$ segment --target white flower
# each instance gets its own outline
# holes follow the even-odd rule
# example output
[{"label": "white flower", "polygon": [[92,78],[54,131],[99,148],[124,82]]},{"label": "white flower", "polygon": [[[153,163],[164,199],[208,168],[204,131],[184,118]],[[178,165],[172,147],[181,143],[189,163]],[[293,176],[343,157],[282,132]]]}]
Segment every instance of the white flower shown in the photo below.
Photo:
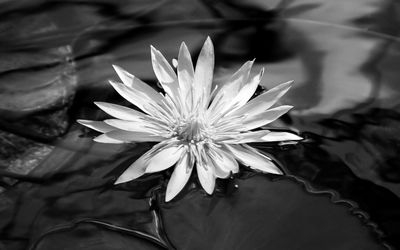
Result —
[{"label": "white flower", "polygon": [[166,94],[160,93],[139,79],[117,66],[113,66],[123,83],[109,82],[120,95],[144,112],[140,112],[120,105],[101,102],[94,103],[102,110],[115,118],[102,121],[78,120],[81,124],[103,133],[94,139],[96,142],[109,143],[125,143],[150,141],[159,143],[131,164],[117,180],[115,184],[123,183],[138,178],[144,174],[162,171],[174,166],[174,170],[169,181],[166,192],[166,201],[173,199],[184,187],[195,166],[201,186],[209,194],[213,194],[216,178],[228,178],[231,174],[239,171],[238,162],[251,168],[274,174],[282,174],[281,170],[267,157],[245,143],[259,142],[293,141],[303,139],[297,135],[285,132],[274,132],[267,130],[254,130],[275,120],[293,107],[285,105],[271,108],[281,96],[291,88],[292,81],[284,83],[256,97],[251,99],[263,75],[263,69],[255,77],[250,77],[250,71],[254,61],[248,61],[225,83],[212,90],[214,62],[214,51],[211,39],[207,38],[203,46],[194,69],[189,51],[185,43],[181,44],[177,62],[177,74],[160,52],[151,46],[152,63],[155,74]]}]

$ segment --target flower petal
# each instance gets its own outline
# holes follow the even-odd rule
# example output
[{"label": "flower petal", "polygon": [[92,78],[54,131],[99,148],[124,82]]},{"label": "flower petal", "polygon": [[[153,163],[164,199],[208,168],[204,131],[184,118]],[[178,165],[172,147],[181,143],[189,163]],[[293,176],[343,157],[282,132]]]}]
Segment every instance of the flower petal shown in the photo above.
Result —
[{"label": "flower petal", "polygon": [[227,91],[232,92],[229,96],[234,97],[247,82],[249,78],[251,69],[254,63],[255,59],[251,60],[253,61],[248,61],[242,65],[242,67],[233,74],[228,83],[224,84],[224,88],[226,85]]},{"label": "flower petal", "polygon": [[122,141],[127,142],[152,142],[150,141],[157,142],[162,141],[166,139],[166,138],[156,135],[150,133],[142,132],[136,132],[120,130],[116,130],[103,134],[106,136],[113,139]]},{"label": "flower petal", "polygon": [[132,89],[141,93],[142,95],[147,97],[147,99],[152,100],[157,102],[158,100],[159,102],[162,97],[162,95],[155,90],[150,86],[142,81],[138,78],[128,72],[120,67],[115,65],[113,65],[113,67],[120,78],[125,85]]},{"label": "flower petal", "polygon": [[144,174],[145,172],[145,164],[142,162],[144,161],[142,157],[141,157],[129,166],[127,170],[120,176],[119,177],[114,184],[116,185],[117,184],[124,183],[138,178]]},{"label": "flower petal", "polygon": [[122,140],[120,140],[114,139],[108,136],[106,135],[108,134],[104,134],[100,135],[94,138],[93,141],[95,141],[99,143],[104,143],[117,144],[121,144],[126,142]]},{"label": "flower petal", "polygon": [[155,155],[150,158],[149,163],[146,169],[146,173],[150,173],[157,172],[164,170],[170,167],[176,163],[182,156],[185,150],[185,148],[180,145],[173,145],[171,146],[167,146],[159,151]]},{"label": "flower petal", "polygon": [[271,132],[260,138],[264,141],[270,142],[283,141],[291,141],[302,140],[303,138],[293,133],[285,132]]},{"label": "flower petal", "polygon": [[184,41],[181,45],[179,52],[178,59],[178,67],[177,67],[179,83],[180,92],[183,105],[185,105],[186,108],[190,109],[192,104],[193,99],[191,90],[192,88],[194,76],[194,70],[192,61],[190,53]]},{"label": "flower petal", "polygon": [[245,147],[241,145],[227,145],[226,143],[225,147],[232,152],[236,159],[244,165],[252,168],[260,170],[264,172],[276,174],[283,174],[281,170],[267,157],[260,153],[256,150],[250,147],[249,146]]},{"label": "flower petal", "polygon": [[151,56],[153,69],[156,76],[166,93],[174,100],[178,97],[178,80],[174,70],[173,69],[165,58],[162,54],[162,53],[152,46],[151,47]]},{"label": "flower petal", "polygon": [[216,177],[221,178],[227,178],[231,173],[235,173],[239,172],[239,166],[236,160],[232,157],[230,152],[226,152],[216,147],[213,147],[213,148],[209,150],[209,156],[213,163],[215,169],[215,173]]},{"label": "flower petal", "polygon": [[[231,99],[229,103],[218,103],[217,105],[221,107],[221,108],[213,110],[211,114],[210,113],[212,122],[218,121],[220,118],[225,116],[227,117],[231,117],[235,110],[239,109],[241,107],[246,104],[249,99],[253,96],[259,84],[264,72],[264,69],[261,69],[259,73],[255,76],[248,82],[244,85],[237,95]],[[222,97],[223,100],[226,97]]]},{"label": "flower petal", "polygon": [[143,120],[141,121],[128,121],[116,119],[108,119],[103,122],[118,129],[123,130],[135,132],[143,132],[151,134],[160,135],[168,133],[169,132],[165,130],[156,124],[153,124]]},{"label": "flower petal", "polygon": [[197,171],[198,178],[200,183],[203,188],[208,194],[212,194],[214,190],[215,186],[215,180],[216,176],[215,175],[214,168],[206,163],[204,163],[197,161],[196,167]]},{"label": "flower petal", "polygon": [[230,144],[241,144],[255,142],[261,142],[266,140],[261,139],[266,136],[270,133],[272,133],[268,130],[261,130],[259,131],[253,131],[237,134],[232,134],[232,136],[224,138],[225,139],[220,141],[223,143]]},{"label": "flower petal", "polygon": [[279,106],[275,108],[271,109],[270,109],[259,114],[258,115],[249,117],[243,121],[243,130],[251,130],[265,125],[272,122],[277,119],[281,116],[289,111],[289,110],[293,108],[293,106],[285,105],[281,106]]},{"label": "flower petal", "polygon": [[254,94],[263,76],[264,72],[264,68],[262,68],[258,74],[252,78],[249,82],[245,84],[239,92],[238,94],[233,100],[232,104],[230,104],[234,107],[233,111],[241,107],[247,103]]},{"label": "flower petal", "polygon": [[193,92],[193,99],[194,104],[198,104],[200,108],[205,109],[208,105],[210,98],[213,77],[214,63],[214,48],[210,37],[208,37],[205,42],[201,50],[197,61],[194,75]]},{"label": "flower petal", "polygon": [[167,186],[166,193],[165,201],[167,202],[173,199],[183,188],[187,182],[192,172],[193,166],[193,165],[189,159],[190,157],[188,153],[185,153],[181,158],[176,165],[173,173],[172,174]]},{"label": "flower petal", "polygon": [[294,81],[290,81],[283,83],[273,88],[251,100],[245,105],[239,109],[232,113],[232,115],[237,115],[246,114],[249,116],[258,114],[266,110],[272,106],[274,104],[290,89],[293,84]]},{"label": "flower petal", "polygon": [[130,88],[123,84],[117,82],[111,81],[109,81],[109,82],[116,91],[124,98],[128,101],[136,106],[145,112],[149,114],[153,114],[153,112],[151,112],[151,110],[146,109],[145,106],[146,102],[144,102],[142,98],[135,92]]},{"label": "flower petal", "polygon": [[235,72],[229,79],[226,83],[223,83],[217,92],[215,97],[214,100],[210,106],[210,110],[216,109],[219,105],[216,104],[221,103],[226,103],[231,101],[239,92],[242,87],[247,83],[254,60],[252,61],[248,61],[244,64],[242,65],[240,69]]},{"label": "flower petal", "polygon": [[124,120],[133,121],[140,121],[140,119],[144,118],[145,114],[143,113],[130,108],[115,104],[108,103],[104,102],[94,102],[98,107],[108,114],[116,118]]},{"label": "flower petal", "polygon": [[101,121],[96,121],[79,119],[77,122],[83,125],[99,132],[105,133],[110,131],[115,130],[115,128]]},{"label": "flower petal", "polygon": [[135,179],[138,178],[144,174],[145,174],[145,170],[148,164],[150,155],[151,155],[163,145],[162,143],[159,143],[140,157],[124,171],[122,175],[118,178],[114,184],[118,184],[130,181]]},{"label": "flower petal", "polygon": [[[113,64],[115,70],[123,82],[125,86],[127,86],[130,91],[134,93],[133,98],[137,101],[134,104],[147,113],[153,115],[159,114],[161,112],[166,113],[171,113],[170,109],[165,103],[165,99],[163,95],[155,90],[150,86],[142,81],[138,78],[129,73],[120,67]],[[137,102],[140,102],[139,106]]]}]

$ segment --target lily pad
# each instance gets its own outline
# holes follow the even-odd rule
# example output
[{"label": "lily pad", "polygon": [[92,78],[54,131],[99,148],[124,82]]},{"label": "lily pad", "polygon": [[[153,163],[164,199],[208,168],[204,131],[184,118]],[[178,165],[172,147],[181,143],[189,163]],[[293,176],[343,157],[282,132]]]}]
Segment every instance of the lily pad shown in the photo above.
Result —
[{"label": "lily pad", "polygon": [[203,191],[193,189],[178,201],[161,204],[161,213],[165,230],[172,245],[178,249],[267,249],[272,250],[295,249],[319,250],[378,249],[387,249],[384,245],[379,242],[373,223],[367,222],[367,216],[358,210],[355,204],[340,199],[333,191],[325,192],[314,191],[303,182],[291,177],[273,179],[257,174],[235,180],[234,184],[238,190],[228,195],[221,195],[207,196]]}]

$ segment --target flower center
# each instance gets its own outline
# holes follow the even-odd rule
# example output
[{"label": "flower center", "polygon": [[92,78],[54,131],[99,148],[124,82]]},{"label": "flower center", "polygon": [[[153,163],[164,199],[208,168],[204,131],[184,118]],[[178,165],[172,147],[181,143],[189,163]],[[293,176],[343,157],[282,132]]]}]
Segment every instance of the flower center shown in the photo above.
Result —
[{"label": "flower center", "polygon": [[208,137],[204,123],[197,120],[192,120],[190,121],[182,124],[176,128],[175,132],[177,135],[179,140],[193,143],[197,143],[203,141],[208,138]]}]

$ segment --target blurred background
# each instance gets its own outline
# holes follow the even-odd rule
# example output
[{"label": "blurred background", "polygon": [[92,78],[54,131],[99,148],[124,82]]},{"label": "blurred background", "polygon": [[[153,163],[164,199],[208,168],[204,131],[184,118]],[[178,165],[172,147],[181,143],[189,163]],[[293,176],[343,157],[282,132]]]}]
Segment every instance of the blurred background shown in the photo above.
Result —
[{"label": "blurred background", "polygon": [[77,124],[76,119],[102,119],[105,115],[93,105],[93,100],[119,103],[123,101],[109,85],[108,79],[118,79],[110,64],[119,65],[146,82],[157,84],[150,62],[150,45],[156,46],[170,61],[177,56],[180,43],[184,40],[195,58],[206,37],[210,36],[214,42],[216,54],[215,83],[236,71],[245,61],[256,58],[254,73],[263,66],[267,69],[261,84],[265,90],[289,80],[295,80],[294,86],[280,101],[285,104],[294,105],[294,110],[272,125],[276,127],[285,127],[301,134],[306,139],[297,145],[258,146],[271,154],[290,174],[302,177],[318,188],[335,190],[344,198],[355,202],[384,233],[383,240],[400,247],[400,47],[400,2],[393,0],[338,0],[334,1],[314,0],[224,0],[220,1],[202,0],[94,0],[88,1],[0,0],[0,206],[2,210],[12,202],[6,192],[21,182],[56,180],[62,175],[91,170],[87,163],[109,163],[126,146],[100,145],[91,141],[93,133]]}]

